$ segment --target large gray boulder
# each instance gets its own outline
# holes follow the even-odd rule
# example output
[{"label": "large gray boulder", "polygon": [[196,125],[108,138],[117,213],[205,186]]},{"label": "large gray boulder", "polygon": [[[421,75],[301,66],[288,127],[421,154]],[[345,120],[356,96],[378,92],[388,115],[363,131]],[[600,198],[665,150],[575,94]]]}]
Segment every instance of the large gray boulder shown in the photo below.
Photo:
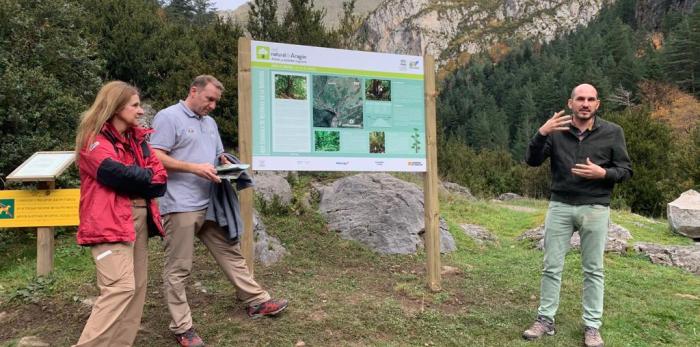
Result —
[{"label": "large gray boulder", "polygon": [[[332,185],[319,188],[321,196],[319,209],[326,219],[330,229],[339,231],[342,238],[356,241],[378,252],[388,254],[412,254],[425,245],[421,235],[424,231],[424,210],[423,193],[416,185],[406,182],[384,173],[371,173],[345,177],[335,181]],[[445,222],[441,219],[440,226],[441,252],[450,252],[456,249],[455,242],[448,230]]]},{"label": "large gray boulder", "polygon": [[637,243],[634,247],[636,251],[644,254],[649,257],[652,263],[678,267],[685,269],[697,275],[700,275],[700,245],[686,246],[660,245],[644,243]]},{"label": "large gray boulder", "polygon": [[253,220],[254,224],[254,239],[255,257],[262,265],[267,266],[274,264],[283,258],[288,252],[277,238],[268,234],[265,226],[259,217],[257,212],[254,212]]},{"label": "large gray boulder", "polygon": [[[628,230],[621,226],[610,222],[605,252],[626,253],[628,245],[628,240],[632,238],[631,234]],[[536,248],[543,251],[544,245],[544,224],[523,233],[517,240],[531,240],[536,242]],[[578,231],[574,231],[570,243],[572,249],[580,249],[580,236]]]},{"label": "large gray boulder", "polygon": [[262,199],[266,203],[271,204],[275,198],[279,201],[278,202],[285,206],[290,204],[293,196],[291,186],[283,175],[275,172],[257,171],[254,177],[256,195]]},{"label": "large gray boulder", "polygon": [[692,238],[700,238],[700,193],[694,190],[689,190],[679,195],[681,196],[667,205],[667,212],[669,224],[674,231],[682,235]]}]

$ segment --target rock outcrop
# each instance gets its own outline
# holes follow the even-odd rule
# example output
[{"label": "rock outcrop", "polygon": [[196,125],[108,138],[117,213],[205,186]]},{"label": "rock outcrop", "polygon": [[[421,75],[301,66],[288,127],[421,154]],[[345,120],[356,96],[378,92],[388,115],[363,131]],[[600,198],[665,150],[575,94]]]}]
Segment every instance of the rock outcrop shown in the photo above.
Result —
[{"label": "rock outcrop", "polygon": [[387,0],[368,16],[358,34],[369,45],[363,49],[381,52],[416,55],[429,54],[437,58],[439,64],[443,65],[449,61],[463,59],[470,54],[484,51],[500,43],[516,40],[533,39],[537,41],[547,42],[564,33],[572,31],[579,25],[585,25],[595,18],[604,4],[614,2],[610,0],[578,0],[556,1],[510,0],[493,2],[473,1],[456,2],[452,1],[417,0]]},{"label": "rock outcrop", "polygon": [[499,240],[489,231],[485,228],[481,226],[472,224],[464,224],[460,226],[464,233],[471,238],[478,244],[491,243],[495,243]]},{"label": "rock outcrop", "polygon": [[[374,173],[370,174],[360,174],[339,179],[331,185],[319,188],[321,196],[319,210],[326,218],[329,229],[338,231],[342,238],[354,240],[378,252],[388,254],[407,254],[414,253],[425,245],[422,236],[424,229],[424,216],[423,193],[416,185],[406,182],[384,173]],[[455,242],[448,230],[445,222],[441,220],[440,227],[441,252],[449,252],[456,249]]]},{"label": "rock outcrop", "polygon": [[477,200],[471,193],[469,189],[458,184],[446,181],[442,181],[440,184],[440,189],[442,194],[448,193],[462,198],[468,200]]},{"label": "rock outcrop", "polygon": [[676,246],[660,245],[645,243],[637,243],[634,247],[636,251],[644,254],[649,257],[652,263],[683,268],[697,275],[700,275],[700,245],[686,246]]},{"label": "rock outcrop", "polygon": [[262,265],[267,266],[274,264],[283,258],[289,252],[282,245],[278,239],[268,234],[265,226],[259,217],[257,212],[254,212],[253,220],[254,226],[254,241],[255,257]]},{"label": "rock outcrop", "polygon": [[254,176],[255,186],[255,194],[262,199],[265,203],[270,204],[277,198],[277,202],[285,206],[291,203],[293,195],[292,190],[290,185],[283,175],[275,172],[257,171]]},{"label": "rock outcrop", "polygon": [[[628,242],[632,237],[631,233],[623,227],[613,223],[609,225],[607,244],[606,242],[605,252],[626,253]],[[544,249],[544,224],[527,231],[517,238],[517,240],[531,240],[536,242],[536,248],[540,250]],[[580,237],[577,231],[575,231],[571,238],[570,244],[572,249],[580,249]]]}]

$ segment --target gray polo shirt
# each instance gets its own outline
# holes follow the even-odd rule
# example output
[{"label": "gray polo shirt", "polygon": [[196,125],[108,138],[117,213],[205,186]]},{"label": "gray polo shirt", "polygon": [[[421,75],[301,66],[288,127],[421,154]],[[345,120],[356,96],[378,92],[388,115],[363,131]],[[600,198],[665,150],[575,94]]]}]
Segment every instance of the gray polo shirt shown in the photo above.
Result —
[{"label": "gray polo shirt", "polygon": [[[218,157],[224,150],[216,122],[209,116],[199,116],[189,109],[184,102],[180,102],[162,110],[156,114],[152,126],[155,131],[151,136],[149,142],[153,148],[164,150],[173,158],[185,162],[218,164]],[[159,199],[160,211],[162,215],[174,212],[190,212],[208,208],[210,189],[212,182],[191,173],[168,171],[167,193]]]}]

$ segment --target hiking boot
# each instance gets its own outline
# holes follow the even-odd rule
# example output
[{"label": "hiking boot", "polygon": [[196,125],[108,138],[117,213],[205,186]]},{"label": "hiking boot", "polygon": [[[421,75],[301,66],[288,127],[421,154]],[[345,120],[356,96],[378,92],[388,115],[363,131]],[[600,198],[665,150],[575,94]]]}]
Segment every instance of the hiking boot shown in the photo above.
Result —
[{"label": "hiking boot", "polygon": [[536,320],[530,328],[523,332],[522,337],[527,340],[535,340],[545,335],[551,336],[555,334],[555,327],[554,323],[549,321],[548,319],[543,316],[538,316]]},{"label": "hiking boot", "polygon": [[204,342],[198,335],[195,331],[193,327],[183,333],[179,334],[174,334],[175,338],[180,346],[187,347],[201,347],[205,346]]},{"label": "hiking boot", "polygon": [[598,329],[591,327],[585,327],[584,332],[584,345],[587,347],[604,347],[604,342],[602,338]]},{"label": "hiking boot", "polygon": [[282,311],[288,307],[288,301],[284,299],[271,299],[263,303],[256,305],[248,306],[246,310],[249,317],[252,318],[258,318],[264,316],[274,316],[278,314]]}]

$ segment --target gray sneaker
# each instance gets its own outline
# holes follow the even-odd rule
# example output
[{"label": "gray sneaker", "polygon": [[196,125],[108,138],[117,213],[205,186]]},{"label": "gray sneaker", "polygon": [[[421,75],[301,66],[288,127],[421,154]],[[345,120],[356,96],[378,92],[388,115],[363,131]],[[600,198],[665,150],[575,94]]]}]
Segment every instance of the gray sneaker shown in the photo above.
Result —
[{"label": "gray sneaker", "polygon": [[551,336],[555,334],[555,324],[543,316],[538,316],[536,320],[530,328],[525,331],[522,335],[523,338],[527,340],[535,340],[545,335]]},{"label": "gray sneaker", "polygon": [[604,347],[604,343],[602,338],[598,329],[591,327],[584,327],[584,345],[587,347]]}]

